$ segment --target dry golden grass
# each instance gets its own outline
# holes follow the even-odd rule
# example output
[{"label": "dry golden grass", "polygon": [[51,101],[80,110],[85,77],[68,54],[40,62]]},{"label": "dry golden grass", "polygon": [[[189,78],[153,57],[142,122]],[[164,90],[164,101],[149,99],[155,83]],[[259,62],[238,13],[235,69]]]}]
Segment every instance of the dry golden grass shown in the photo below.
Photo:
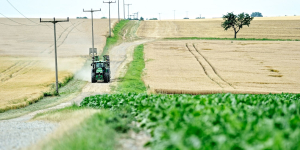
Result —
[{"label": "dry golden grass", "polygon": [[[300,42],[284,42],[244,41],[234,41],[232,44],[231,41],[214,41],[196,40],[170,41],[164,40],[150,43],[145,45],[145,60],[153,60],[151,61],[146,61],[146,66],[144,79],[146,86],[150,87],[150,90],[162,93],[174,93],[179,94],[183,93],[198,94],[224,93],[228,92],[235,93],[259,93],[263,94],[270,93],[282,93],[280,92],[296,93],[300,93],[300,50],[299,52]],[[210,50],[202,50],[204,49],[212,49]]]},{"label": "dry golden grass", "polygon": [[[49,91],[51,85],[55,82],[55,78],[53,28],[53,24],[40,24],[38,19],[32,19],[40,25],[36,26],[30,26],[20,25],[7,19],[0,18],[0,33],[0,90],[0,111],[15,108],[27,106],[30,102],[34,102],[43,96],[43,92]],[[72,75],[83,66],[88,54],[88,51],[91,46],[91,20],[79,20],[71,19],[69,23],[63,23],[57,24],[57,35],[59,80],[61,82],[67,77]],[[103,20],[95,19],[94,23],[95,39],[95,47],[98,48],[98,53],[102,53],[101,52],[106,43],[106,36],[108,32],[108,20]],[[18,22],[22,24],[35,25],[26,19],[13,19]],[[113,24],[117,21],[113,20]]]},{"label": "dry golden grass", "polygon": [[[25,57],[15,57],[5,56],[7,57],[0,56],[0,62],[1,66],[0,75],[0,92],[1,90],[0,99],[0,109],[5,110],[13,108],[17,108],[26,106],[30,103],[35,101],[42,97],[43,97],[43,92],[46,92],[50,90],[50,87],[55,81],[54,61],[53,58]],[[59,82],[63,82],[66,77],[71,76],[78,70],[81,68],[85,61],[85,58],[77,57],[69,58],[59,59],[58,63],[61,64],[59,70]]]},{"label": "dry golden grass", "polygon": [[[224,29],[220,26],[223,21],[220,17],[220,19],[213,19],[191,20],[179,20],[149,21],[143,21],[140,26],[136,34],[141,37],[154,37],[158,38],[175,37],[203,37],[226,38],[233,38],[234,34],[233,30],[224,31]],[[238,38],[257,38],[280,39],[300,39],[300,16],[293,17],[272,17],[256,18],[251,22],[250,27],[245,26],[237,35]]]}]

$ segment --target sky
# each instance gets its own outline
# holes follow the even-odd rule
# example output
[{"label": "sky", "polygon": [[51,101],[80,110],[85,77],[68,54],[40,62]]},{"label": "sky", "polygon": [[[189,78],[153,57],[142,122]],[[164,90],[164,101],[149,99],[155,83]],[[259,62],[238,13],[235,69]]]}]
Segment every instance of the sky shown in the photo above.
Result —
[{"label": "sky", "polygon": [[[129,14],[131,15],[136,12],[139,12],[139,17],[150,18],[159,18],[159,13],[161,13],[161,19],[174,19],[174,9],[175,11],[175,19],[182,19],[186,17],[193,19],[200,16],[207,18],[219,18],[228,12],[240,13],[243,12],[251,14],[253,12],[261,12],[264,17],[286,16],[292,16],[296,15],[300,16],[300,0],[226,0],[183,0],[185,1],[173,0],[125,0],[125,4],[132,4],[129,8]],[[72,18],[85,16],[90,18],[91,14],[89,13],[83,12],[83,9],[101,9],[101,12],[96,12],[94,15],[95,18],[108,17],[109,13],[109,4],[103,2],[103,0],[9,0],[10,3],[28,18],[54,18],[52,17],[60,18],[64,18],[68,17]],[[23,18],[23,16],[10,5],[7,0],[0,0],[0,17],[4,17],[1,14],[11,18]],[[118,0],[116,2],[111,4],[111,18],[118,18]],[[121,18],[124,18],[123,7],[123,0],[120,0],[120,14]],[[128,14],[128,8],[126,5],[125,9],[126,19]]]}]

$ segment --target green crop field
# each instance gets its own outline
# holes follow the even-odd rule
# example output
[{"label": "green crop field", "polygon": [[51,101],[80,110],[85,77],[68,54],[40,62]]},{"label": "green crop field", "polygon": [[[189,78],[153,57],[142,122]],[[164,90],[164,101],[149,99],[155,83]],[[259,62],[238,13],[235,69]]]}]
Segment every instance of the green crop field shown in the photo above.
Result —
[{"label": "green crop field", "polygon": [[154,149],[251,149],[299,149],[300,145],[300,94],[276,94],[262,95],[238,94],[240,95],[228,94],[200,95],[152,95],[127,93],[129,94],[98,95],[85,98],[80,106],[85,106],[102,109],[108,109],[119,114],[125,118],[129,116],[135,116],[136,121],[140,122],[142,128],[150,130],[152,139],[147,145]]}]

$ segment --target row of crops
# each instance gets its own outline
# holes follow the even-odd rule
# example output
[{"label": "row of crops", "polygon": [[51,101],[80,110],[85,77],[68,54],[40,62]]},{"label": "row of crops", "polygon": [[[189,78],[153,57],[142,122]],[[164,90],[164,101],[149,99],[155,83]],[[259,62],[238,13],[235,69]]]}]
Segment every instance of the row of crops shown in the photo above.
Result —
[{"label": "row of crops", "polygon": [[238,95],[230,94],[198,95],[152,95],[128,93],[126,94],[116,94],[98,95],[85,98],[80,105],[84,106],[102,109],[108,109],[124,118],[131,116],[135,116],[136,121],[140,123],[140,127],[150,132],[152,138],[148,145],[153,149],[300,149],[300,94],[277,94],[261,95],[239,94]]}]

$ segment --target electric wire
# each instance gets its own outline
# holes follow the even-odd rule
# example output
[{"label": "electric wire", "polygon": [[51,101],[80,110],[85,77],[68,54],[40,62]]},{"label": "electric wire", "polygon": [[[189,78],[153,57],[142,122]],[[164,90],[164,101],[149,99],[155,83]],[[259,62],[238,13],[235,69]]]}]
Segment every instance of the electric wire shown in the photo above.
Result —
[{"label": "electric wire", "polygon": [[[28,20],[33,23],[37,25],[36,26],[46,26],[51,29],[52,29],[49,25],[45,24],[47,25],[43,25],[35,22],[28,18],[22,13],[8,0],[6,1],[20,14]],[[34,26],[36,25],[26,25],[29,26]],[[17,21],[14,21],[11,19],[10,18],[11,21],[15,22]],[[6,17],[6,18],[10,19],[7,17]],[[4,16],[3,13],[2,15]],[[23,23],[18,23],[21,24]],[[22,24],[25,25],[27,24]]]},{"label": "electric wire", "polygon": [[6,16],[1,13],[0,12],[1,15],[5,17],[5,18],[10,20],[11,21],[16,23],[20,25],[31,26],[38,26],[36,25],[24,24],[16,21]]},{"label": "electric wire", "polygon": [[61,28],[65,29],[66,28],[62,27],[62,25],[58,23],[58,24]]},{"label": "electric wire", "polygon": [[[86,33],[82,31],[77,28],[74,24],[75,24],[77,23],[73,23],[70,19],[69,21],[75,28],[77,30],[80,32]],[[85,21],[80,22],[83,23]]]},{"label": "electric wire", "polygon": [[37,23],[28,18],[23,14],[13,5],[12,4],[9,0],[6,1],[17,11],[24,17],[35,24],[41,25]]}]

